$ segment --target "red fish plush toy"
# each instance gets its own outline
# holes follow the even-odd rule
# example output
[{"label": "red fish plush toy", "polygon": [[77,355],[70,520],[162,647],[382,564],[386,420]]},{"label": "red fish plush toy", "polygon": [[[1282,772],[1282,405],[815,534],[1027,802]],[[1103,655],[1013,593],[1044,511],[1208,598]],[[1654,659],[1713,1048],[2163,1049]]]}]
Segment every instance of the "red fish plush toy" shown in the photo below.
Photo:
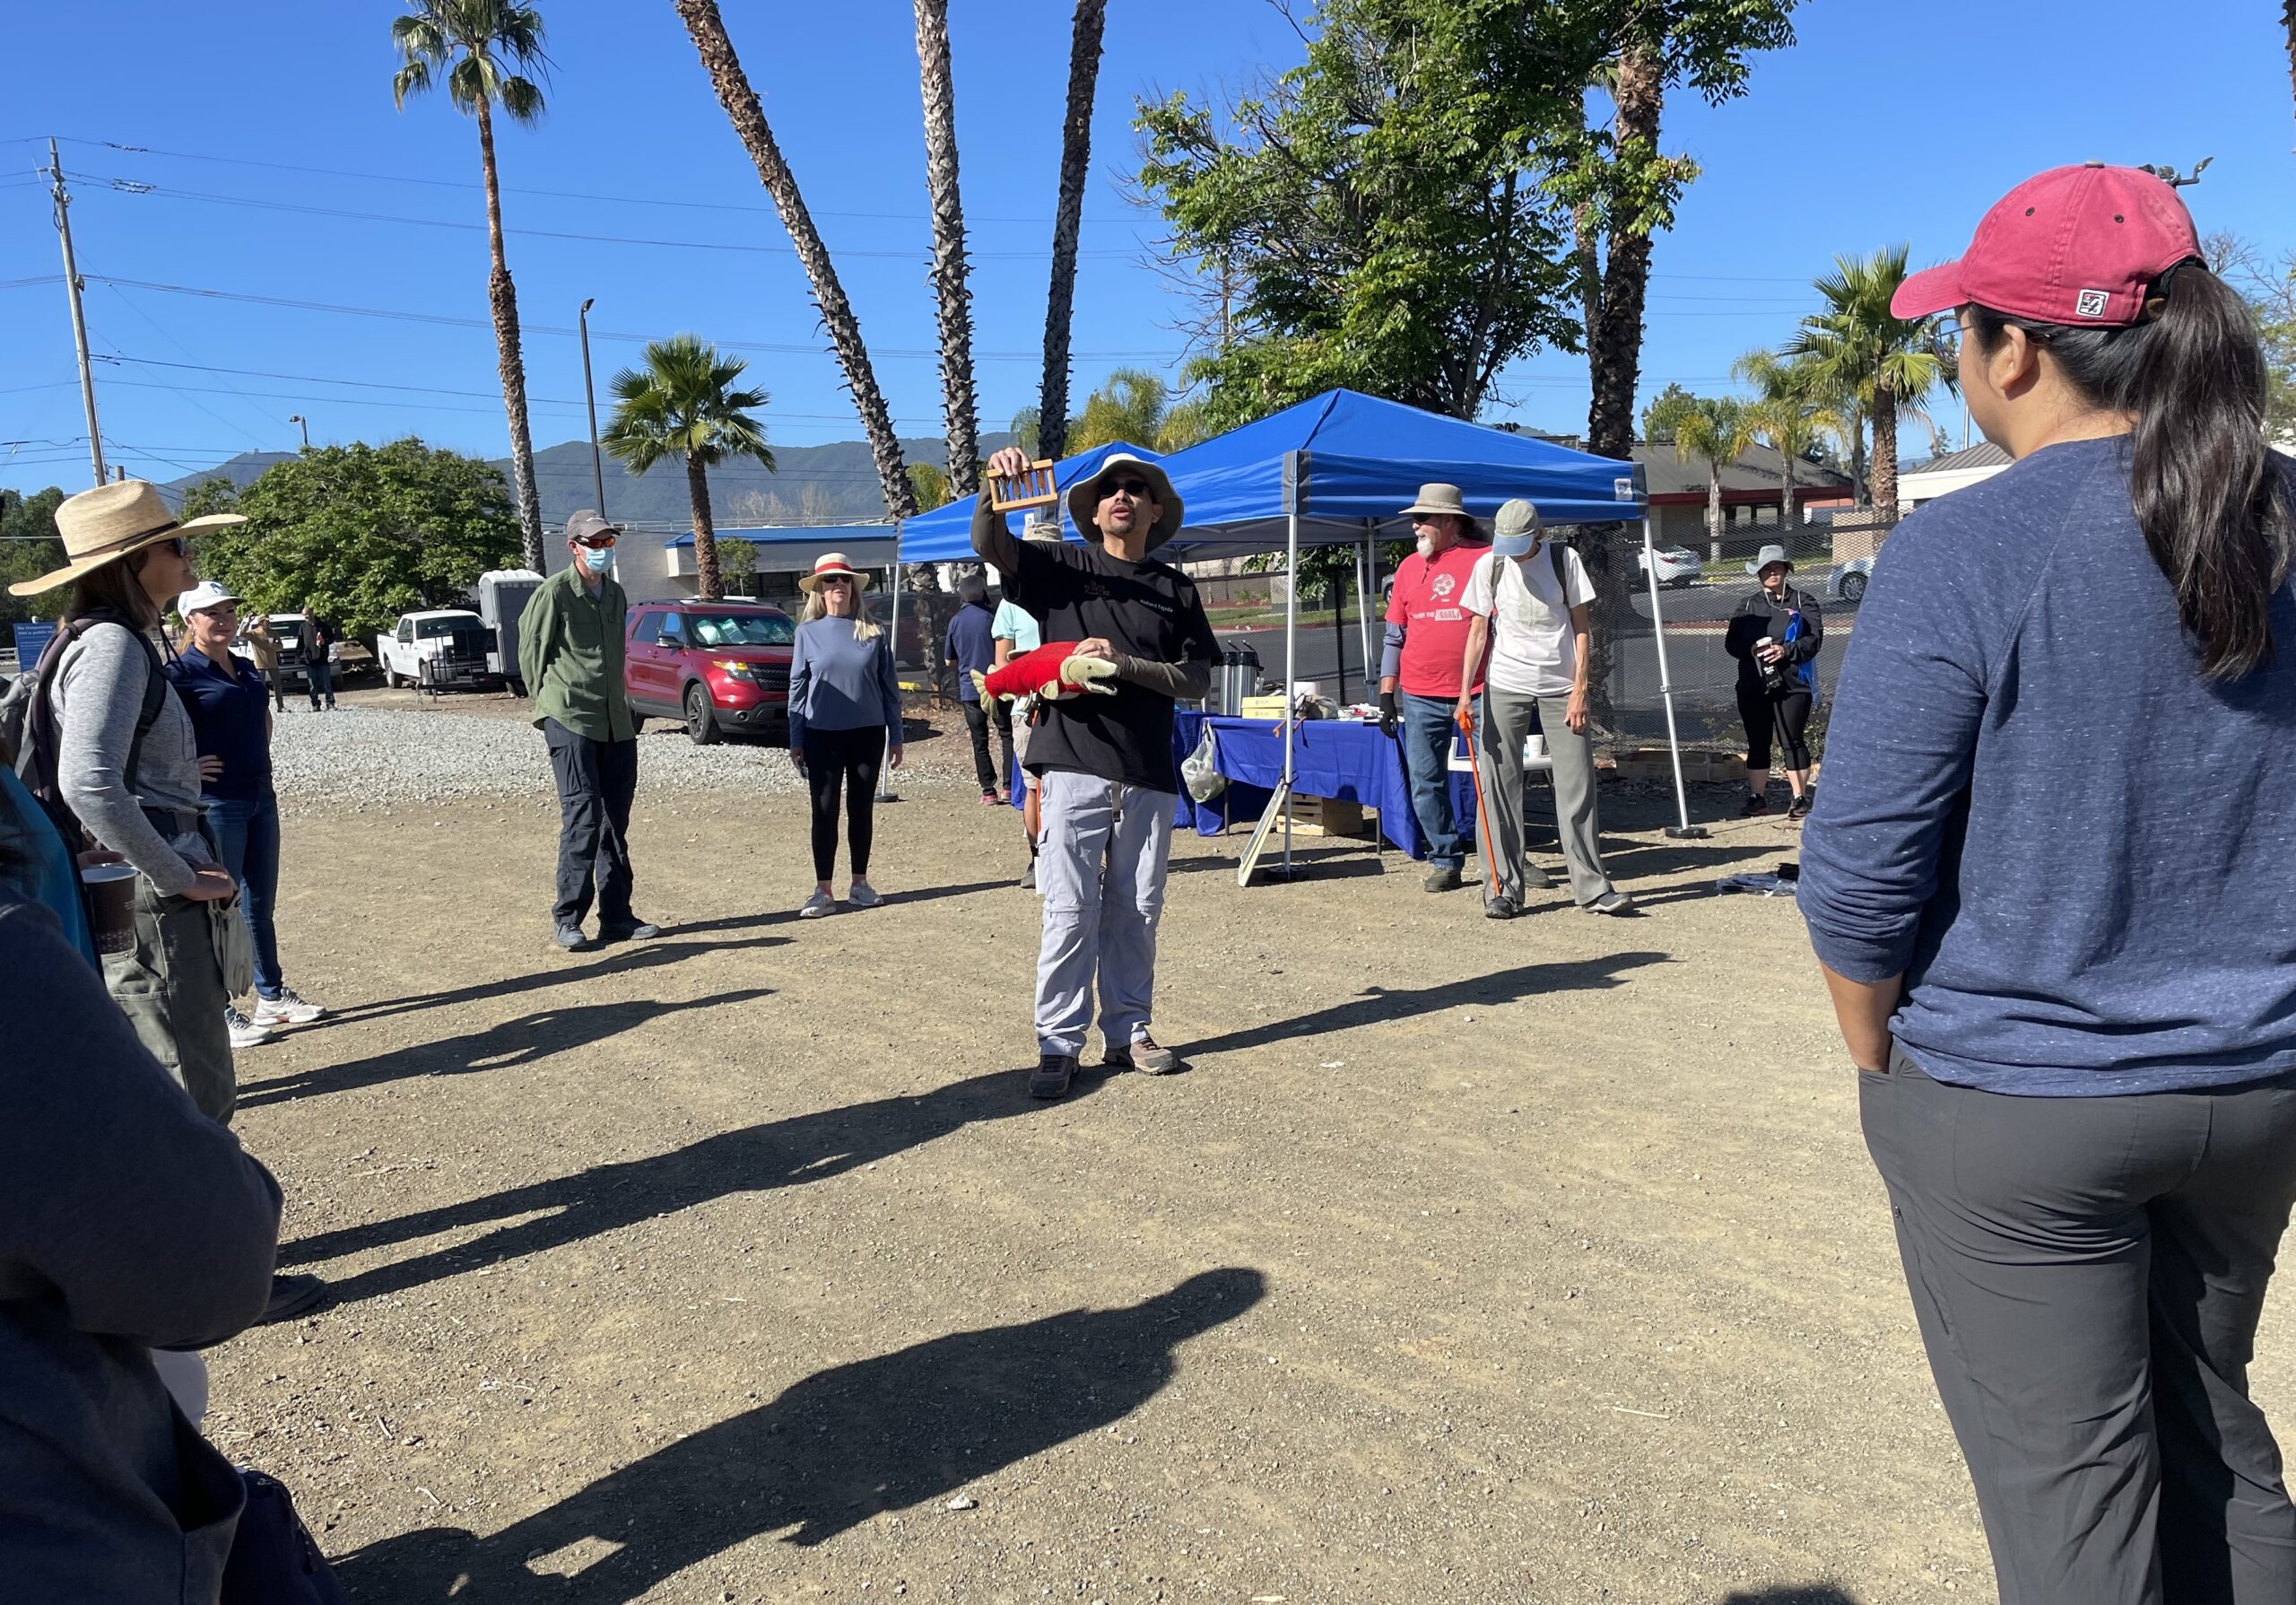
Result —
[{"label": "red fish plush toy", "polygon": [[1077,642],[1044,644],[984,675],[976,670],[973,678],[983,698],[1016,699],[1027,696],[1056,701],[1084,692],[1113,695],[1115,686],[1101,683],[1117,676],[1117,665],[1107,659],[1079,655]]}]

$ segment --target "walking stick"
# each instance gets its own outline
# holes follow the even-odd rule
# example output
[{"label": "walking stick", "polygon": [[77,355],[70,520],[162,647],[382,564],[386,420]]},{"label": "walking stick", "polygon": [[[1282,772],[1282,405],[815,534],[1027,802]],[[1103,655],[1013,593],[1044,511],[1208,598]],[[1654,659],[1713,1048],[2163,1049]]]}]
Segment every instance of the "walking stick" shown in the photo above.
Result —
[{"label": "walking stick", "polygon": [[1491,816],[1481,782],[1480,759],[1476,748],[1474,718],[1471,711],[1460,711],[1456,716],[1456,723],[1466,737],[1469,750],[1470,770],[1477,807],[1476,833],[1486,864],[1488,896],[1499,896],[1500,885],[1492,843]]}]

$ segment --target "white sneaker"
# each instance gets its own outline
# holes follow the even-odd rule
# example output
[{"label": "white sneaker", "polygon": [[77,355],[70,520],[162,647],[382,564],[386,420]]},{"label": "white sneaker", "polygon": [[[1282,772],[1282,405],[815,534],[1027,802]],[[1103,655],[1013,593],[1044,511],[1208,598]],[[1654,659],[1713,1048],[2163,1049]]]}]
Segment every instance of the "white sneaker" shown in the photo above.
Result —
[{"label": "white sneaker", "polygon": [[283,988],[278,999],[258,998],[253,1019],[257,1027],[283,1025],[306,1025],[323,1018],[327,1011],[304,999],[291,989]]},{"label": "white sneaker", "polygon": [[830,894],[817,889],[799,910],[799,918],[813,919],[833,914],[837,910],[837,903]]},{"label": "white sneaker", "polygon": [[850,884],[846,901],[856,909],[865,909],[879,906],[884,899],[865,878],[856,878]]},{"label": "white sneaker", "polygon": [[276,1039],[271,1031],[243,1015],[234,1007],[227,1005],[225,1011],[228,1034],[230,1044],[235,1049],[247,1048],[269,1043]]}]

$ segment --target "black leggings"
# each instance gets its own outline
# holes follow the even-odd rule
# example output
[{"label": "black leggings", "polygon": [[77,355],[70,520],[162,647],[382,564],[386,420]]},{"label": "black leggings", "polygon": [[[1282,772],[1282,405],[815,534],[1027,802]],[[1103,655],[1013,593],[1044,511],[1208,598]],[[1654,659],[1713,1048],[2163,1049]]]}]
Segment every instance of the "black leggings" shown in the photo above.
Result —
[{"label": "black leggings", "polygon": [[805,728],[802,747],[812,800],[811,843],[817,882],[831,880],[835,864],[840,785],[843,789],[852,873],[865,879],[873,840],[873,806],[888,732],[883,725],[844,730]]},{"label": "black leggings", "polygon": [[1770,768],[1773,733],[1779,738],[1787,770],[1803,771],[1811,767],[1811,756],[1805,737],[1813,706],[1811,692],[1801,689],[1775,698],[1758,687],[1740,683],[1737,691],[1738,707],[1747,733],[1749,777],[1757,780]]}]

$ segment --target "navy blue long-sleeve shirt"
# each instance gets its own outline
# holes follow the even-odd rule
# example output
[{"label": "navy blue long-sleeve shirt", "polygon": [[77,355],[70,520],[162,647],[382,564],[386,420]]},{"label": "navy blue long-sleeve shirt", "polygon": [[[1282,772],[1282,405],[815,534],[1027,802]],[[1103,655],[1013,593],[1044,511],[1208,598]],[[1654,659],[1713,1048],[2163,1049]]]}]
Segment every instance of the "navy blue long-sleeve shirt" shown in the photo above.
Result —
[{"label": "navy blue long-sleeve shirt", "polygon": [[806,729],[843,730],[885,727],[898,746],[902,729],[900,691],[891,649],[891,635],[883,629],[869,641],[857,640],[852,617],[826,616],[800,624],[796,632],[788,695],[789,746],[802,751]]},{"label": "navy blue long-sleeve shirt", "polygon": [[1848,645],[1814,807],[1804,840],[1799,899],[1819,958],[1861,982],[1907,978],[1892,1033],[1926,1073],[1947,1082],[2021,1095],[2099,1095],[2234,1085],[2296,1069],[2296,589],[2284,583],[2270,605],[2275,661],[2232,684],[2204,680],[2167,580],[2148,552],[2131,508],[2125,438],[2052,445],[1913,514],[1891,535]]}]

